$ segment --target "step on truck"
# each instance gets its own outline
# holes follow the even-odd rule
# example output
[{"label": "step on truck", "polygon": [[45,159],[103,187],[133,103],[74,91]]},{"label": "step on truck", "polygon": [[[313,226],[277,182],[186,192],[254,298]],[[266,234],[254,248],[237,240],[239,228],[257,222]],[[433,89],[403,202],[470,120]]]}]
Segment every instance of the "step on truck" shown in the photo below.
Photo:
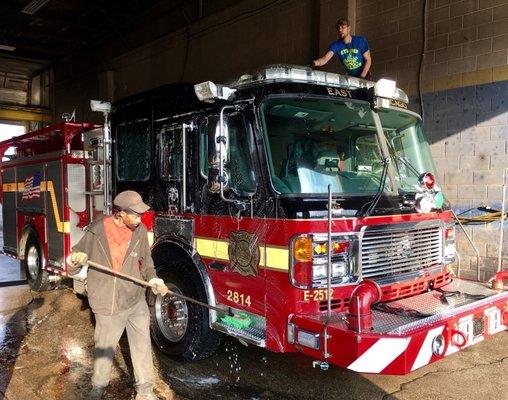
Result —
[{"label": "step on truck", "polygon": [[[105,125],[65,122],[0,143],[1,153],[13,146],[15,153],[1,165],[3,214],[4,252],[18,259],[32,289],[47,290],[55,279],[69,275],[64,260],[89,223],[111,212],[112,196],[126,189],[137,190],[152,209],[141,217],[147,227],[157,273],[172,291],[211,305],[212,310],[174,296],[159,297],[148,291],[152,337],[159,350],[187,361],[212,355],[224,334],[275,352],[303,352],[322,370],[334,365],[361,372],[387,374],[405,374],[482,341],[508,327],[508,291],[482,283],[456,278],[451,267],[456,255],[454,223],[450,206],[442,195],[420,116],[408,109],[408,96],[391,81],[383,79],[375,82],[294,66],[274,65],[222,85],[211,83],[166,85],[112,103],[92,101],[93,110],[104,113]],[[86,289],[77,282],[76,291]]]}]

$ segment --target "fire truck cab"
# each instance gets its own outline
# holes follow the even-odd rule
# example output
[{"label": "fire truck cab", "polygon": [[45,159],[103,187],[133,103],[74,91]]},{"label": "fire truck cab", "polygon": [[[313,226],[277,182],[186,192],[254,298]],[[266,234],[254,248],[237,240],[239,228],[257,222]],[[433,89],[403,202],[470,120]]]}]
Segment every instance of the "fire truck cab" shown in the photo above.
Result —
[{"label": "fire truck cab", "polygon": [[[61,155],[54,159],[29,153],[40,146],[17,139],[18,157],[2,164],[4,219],[5,251],[20,258],[28,271],[41,271],[45,283],[51,272],[66,275],[65,257],[84,226],[110,210],[112,195],[128,189],[139,192],[152,209],[141,218],[149,230],[153,257],[158,273],[173,291],[228,311],[221,313],[172,296],[161,297],[146,293],[151,311],[152,337],[160,350],[190,361],[213,354],[223,333],[275,352],[302,352],[312,357],[323,370],[332,364],[362,372],[405,374],[506,329],[508,316],[508,292],[456,278],[449,266],[455,258],[454,225],[450,208],[441,193],[420,117],[407,109],[408,97],[389,80],[375,82],[295,66],[275,65],[221,86],[213,83],[167,85],[117,101],[102,111],[107,118],[103,131],[90,124],[60,126]],[[28,206],[33,199],[25,191],[40,169],[40,208]],[[51,162],[58,166],[56,174],[62,185],[61,191],[51,198],[49,182],[57,179],[46,171]],[[60,206],[63,231],[53,230],[53,197]],[[71,139],[61,134],[68,126],[78,130]],[[53,235],[64,243],[55,256]],[[26,141],[44,137],[46,131],[27,135]],[[36,290],[47,287],[31,283]]]}]

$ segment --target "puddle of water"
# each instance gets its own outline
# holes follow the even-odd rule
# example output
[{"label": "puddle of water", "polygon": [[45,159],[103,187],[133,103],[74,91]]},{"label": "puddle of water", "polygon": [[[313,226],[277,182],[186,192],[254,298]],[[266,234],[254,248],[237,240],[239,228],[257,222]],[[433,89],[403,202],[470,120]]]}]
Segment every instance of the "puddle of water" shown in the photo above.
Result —
[{"label": "puddle of water", "polygon": [[242,368],[239,361],[238,350],[235,342],[226,343],[225,347],[226,355],[227,353],[230,368],[229,369],[229,374],[234,376],[236,384],[240,381],[240,372]]},{"label": "puddle of water", "polygon": [[180,377],[170,374],[169,377],[177,380],[193,388],[210,387],[216,385],[220,383],[220,379],[214,375],[206,377],[204,376],[200,377],[200,376],[185,377],[185,378]]}]

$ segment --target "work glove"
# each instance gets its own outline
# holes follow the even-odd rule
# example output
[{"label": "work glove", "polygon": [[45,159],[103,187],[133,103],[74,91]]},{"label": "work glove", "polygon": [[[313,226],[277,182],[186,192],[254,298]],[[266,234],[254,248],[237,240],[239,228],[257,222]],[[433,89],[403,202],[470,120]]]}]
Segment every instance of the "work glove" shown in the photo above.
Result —
[{"label": "work glove", "polygon": [[167,294],[169,290],[162,279],[158,278],[152,278],[148,283],[151,285],[155,285],[155,287],[151,287],[152,291],[155,295],[159,294],[163,296]]},{"label": "work glove", "polygon": [[88,269],[88,265],[84,265],[78,273],[74,275],[71,275],[72,278],[82,282],[86,282],[87,278]]},{"label": "work glove", "polygon": [[312,61],[309,61],[308,66],[312,69],[318,69],[318,67],[315,63],[314,60],[310,60]]},{"label": "work glove", "polygon": [[80,252],[72,252],[69,258],[70,262],[73,266],[77,266],[84,265],[86,264],[88,260],[88,256],[86,253]]}]

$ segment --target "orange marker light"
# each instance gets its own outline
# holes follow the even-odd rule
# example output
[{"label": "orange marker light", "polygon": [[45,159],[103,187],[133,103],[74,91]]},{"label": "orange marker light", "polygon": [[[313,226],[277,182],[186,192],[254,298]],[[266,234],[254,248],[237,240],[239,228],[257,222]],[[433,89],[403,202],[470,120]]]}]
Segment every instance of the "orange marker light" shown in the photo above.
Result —
[{"label": "orange marker light", "polygon": [[312,239],[308,237],[300,237],[294,241],[293,252],[294,258],[298,261],[302,262],[307,261],[312,261]]}]

